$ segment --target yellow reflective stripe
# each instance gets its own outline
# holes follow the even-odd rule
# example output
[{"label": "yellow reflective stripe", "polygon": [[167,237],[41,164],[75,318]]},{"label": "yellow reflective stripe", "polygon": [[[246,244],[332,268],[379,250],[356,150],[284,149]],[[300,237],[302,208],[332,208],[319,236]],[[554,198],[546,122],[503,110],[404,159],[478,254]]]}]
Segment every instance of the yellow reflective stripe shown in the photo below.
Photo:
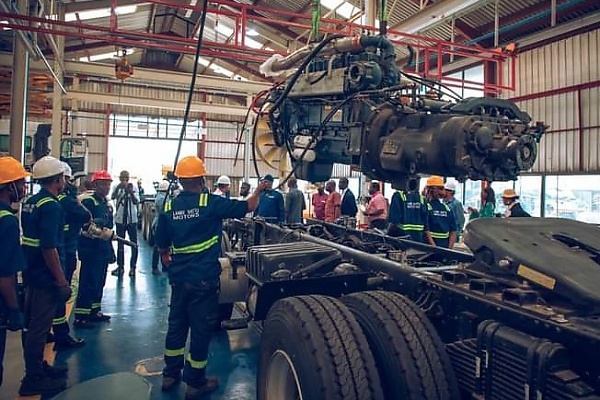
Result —
[{"label": "yellow reflective stripe", "polygon": [[450,235],[449,232],[444,233],[434,232],[430,232],[432,238],[437,239],[445,239],[449,238]]},{"label": "yellow reflective stripe", "polygon": [[38,239],[31,238],[24,236],[22,238],[22,244],[26,246],[33,247],[39,247],[40,245],[40,240]]},{"label": "yellow reflective stripe", "polygon": [[397,191],[399,195],[403,201],[406,201],[406,196],[404,192],[402,191]]},{"label": "yellow reflective stripe", "polygon": [[199,198],[199,206],[202,207],[206,207],[208,203],[208,198],[210,196],[206,193],[202,193]]},{"label": "yellow reflective stripe", "polygon": [[173,247],[173,254],[186,254],[199,253],[206,250],[215,245],[219,243],[219,238],[217,234],[209,239],[203,242],[182,247]]},{"label": "yellow reflective stripe", "polygon": [[401,227],[403,230],[416,231],[423,231],[424,229],[424,225],[410,224],[403,224],[405,225],[401,225]]},{"label": "yellow reflective stripe", "polygon": [[95,206],[98,206],[99,204],[99,203],[96,198],[92,195],[86,195],[82,197],[81,200],[82,201],[89,199],[91,199],[94,203]]},{"label": "yellow reflective stripe", "polygon": [[36,207],[40,207],[45,204],[52,202],[55,202],[56,200],[52,198],[47,197],[38,201],[35,205]]},{"label": "yellow reflective stripe", "polygon": [[66,195],[64,194],[59,194],[57,197],[57,198],[59,201],[65,199],[66,197]]},{"label": "yellow reflective stripe", "polygon": [[164,207],[164,211],[167,212],[171,210],[171,201],[169,200],[165,203]]},{"label": "yellow reflective stripe", "polygon": [[0,210],[0,218],[7,216],[8,216],[15,215],[10,212],[5,210]]},{"label": "yellow reflective stripe", "polygon": [[53,319],[52,324],[55,325],[59,325],[63,324],[67,322],[67,320],[66,316],[64,316],[62,317]]},{"label": "yellow reflective stripe", "polygon": [[189,363],[192,368],[197,369],[202,369],[206,368],[207,364],[207,360],[197,361],[193,360],[191,357],[190,353],[188,353],[186,357],[186,361]]},{"label": "yellow reflective stripe", "polygon": [[172,357],[183,356],[185,351],[185,348],[180,348],[182,349],[177,349],[173,350],[169,349],[165,349],[165,353],[164,351],[165,356]]},{"label": "yellow reflective stripe", "polygon": [[75,308],[74,310],[75,314],[85,315],[89,315],[91,312],[91,308]]},{"label": "yellow reflective stripe", "polygon": [[63,228],[64,231],[68,231],[70,227],[70,226],[69,224],[65,224]]}]

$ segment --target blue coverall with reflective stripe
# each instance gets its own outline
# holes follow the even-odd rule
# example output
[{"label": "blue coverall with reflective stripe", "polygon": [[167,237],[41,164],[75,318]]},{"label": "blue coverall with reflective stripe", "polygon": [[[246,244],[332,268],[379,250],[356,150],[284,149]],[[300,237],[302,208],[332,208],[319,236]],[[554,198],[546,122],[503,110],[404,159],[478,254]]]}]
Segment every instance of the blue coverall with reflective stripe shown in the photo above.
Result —
[{"label": "blue coverall with reflective stripe", "polygon": [[[218,318],[219,280],[221,269],[218,259],[220,252],[220,243],[222,232],[222,220],[226,218],[243,218],[247,211],[247,202],[227,199],[222,197],[206,193],[201,194],[184,191],[165,205],[165,213],[159,215],[155,238],[157,247],[163,251],[170,249],[172,253],[172,261],[167,270],[172,288],[164,357],[166,365],[162,375],[178,378],[183,368],[183,379],[188,385],[199,387],[205,384],[205,376],[210,338]],[[184,362],[185,346],[189,330],[191,336],[190,347]]]}]

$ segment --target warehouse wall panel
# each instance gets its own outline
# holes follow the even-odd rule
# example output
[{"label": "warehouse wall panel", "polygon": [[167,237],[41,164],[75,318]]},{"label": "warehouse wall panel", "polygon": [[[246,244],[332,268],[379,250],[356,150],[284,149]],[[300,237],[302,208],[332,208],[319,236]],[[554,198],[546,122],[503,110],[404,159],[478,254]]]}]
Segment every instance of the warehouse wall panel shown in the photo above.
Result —
[{"label": "warehouse wall panel", "polygon": [[106,136],[106,123],[105,116],[101,114],[85,112],[73,112],[69,115],[67,128],[68,133],[74,136],[85,136],[88,140],[88,170],[92,171],[106,168],[106,155],[108,151]]},{"label": "warehouse wall panel", "polygon": [[583,157],[584,167],[586,171],[600,171],[600,87],[596,87],[581,91],[582,126],[583,140]]},{"label": "warehouse wall panel", "polygon": [[[547,92],[600,81],[600,29],[565,39],[519,54],[516,65],[516,90],[511,93],[507,92],[502,94],[505,98],[518,98],[524,96],[534,97],[527,100],[516,101],[520,108],[528,112],[534,121],[544,121],[550,129],[541,142],[538,160],[532,172],[559,173],[584,173],[600,171],[598,130],[600,125],[600,87],[580,90],[572,89],[565,93],[553,94]],[[509,66],[505,66],[505,76],[507,76]]]}]

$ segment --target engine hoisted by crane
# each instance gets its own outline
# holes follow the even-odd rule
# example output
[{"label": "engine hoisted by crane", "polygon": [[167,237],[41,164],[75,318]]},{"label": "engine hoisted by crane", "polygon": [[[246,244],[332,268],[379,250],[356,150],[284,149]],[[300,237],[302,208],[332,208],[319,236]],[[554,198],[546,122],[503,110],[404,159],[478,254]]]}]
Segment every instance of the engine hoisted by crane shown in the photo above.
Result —
[{"label": "engine hoisted by crane", "polygon": [[[272,164],[274,155],[290,158],[297,178],[315,182],[330,179],[334,163],[346,164],[374,179],[390,182],[397,187],[405,187],[409,179],[417,179],[420,174],[434,174],[465,180],[507,181],[516,179],[521,172],[530,169],[536,160],[538,143],[547,127],[542,123],[531,124],[531,117],[510,101],[493,98],[473,98],[461,99],[439,83],[403,72],[396,66],[394,45],[384,36],[361,35],[354,37],[332,36],[319,43],[311,44],[285,57],[273,57],[261,66],[261,72],[273,76],[288,70],[294,72],[283,85],[273,88],[267,96],[255,125],[253,141],[257,158]],[[454,97],[454,101],[442,100],[442,95]]]}]

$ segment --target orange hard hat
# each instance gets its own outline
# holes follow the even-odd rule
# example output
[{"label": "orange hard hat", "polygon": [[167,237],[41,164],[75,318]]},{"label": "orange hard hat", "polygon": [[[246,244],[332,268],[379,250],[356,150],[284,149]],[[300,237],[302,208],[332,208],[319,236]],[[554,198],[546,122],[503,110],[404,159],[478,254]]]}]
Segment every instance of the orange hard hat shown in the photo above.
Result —
[{"label": "orange hard hat", "polygon": [[27,177],[32,175],[26,171],[21,163],[14,158],[9,156],[4,157],[0,157],[0,184],[4,184],[18,181]]},{"label": "orange hard hat", "polygon": [[100,180],[105,180],[112,181],[112,178],[110,174],[105,170],[98,170],[100,171],[95,171],[92,176],[92,182],[94,182]]},{"label": "orange hard hat", "polygon": [[444,182],[442,177],[433,175],[428,178],[426,184],[429,187],[444,187]]},{"label": "orange hard hat", "polygon": [[175,175],[179,178],[194,178],[203,177],[207,175],[207,173],[204,162],[199,158],[195,156],[188,156],[181,159],[177,164],[175,170]]}]

